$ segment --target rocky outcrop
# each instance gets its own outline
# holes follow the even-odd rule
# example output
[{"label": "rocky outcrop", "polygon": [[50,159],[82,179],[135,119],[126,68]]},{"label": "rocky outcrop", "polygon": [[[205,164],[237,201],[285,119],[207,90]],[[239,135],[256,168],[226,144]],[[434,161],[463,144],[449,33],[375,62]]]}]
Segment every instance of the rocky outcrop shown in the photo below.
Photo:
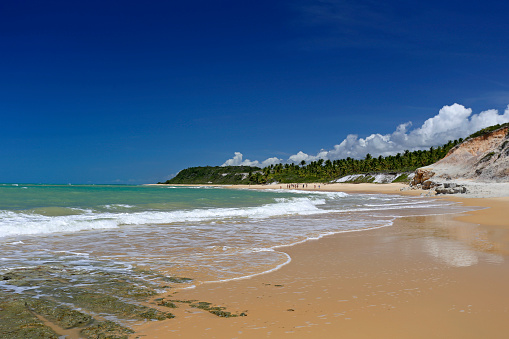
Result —
[{"label": "rocky outcrop", "polygon": [[416,170],[414,178],[409,185],[413,188],[427,190],[431,190],[438,194],[448,194],[467,193],[467,188],[463,185],[451,182],[441,183],[431,180],[436,173],[428,168],[421,168]]},{"label": "rocky outcrop", "polygon": [[468,139],[450,150],[448,154],[443,159],[432,165],[427,167],[426,170],[433,170],[436,174],[436,178],[447,179],[471,179],[476,181],[489,182],[505,182],[509,181],[509,126],[505,126],[494,131],[474,138]]},{"label": "rocky outcrop", "polygon": [[462,143],[452,148],[444,158],[432,165],[417,169],[414,177],[410,184],[411,188],[419,188],[436,192],[436,194],[448,194],[467,193],[468,189],[464,183],[469,182],[486,183],[509,182],[509,124],[500,128],[476,137],[468,139]]},{"label": "rocky outcrop", "polygon": [[432,165],[417,169],[411,185],[427,189],[435,187],[441,182],[461,179],[459,180],[467,179],[482,182],[509,182],[509,126],[507,125],[498,129],[474,138],[469,139],[451,149],[444,158]]},{"label": "rocky outcrop", "polygon": [[467,189],[464,185],[460,185],[455,183],[443,183],[436,187],[435,190],[436,194],[449,194],[466,193]]},{"label": "rocky outcrop", "polygon": [[415,171],[414,179],[411,182],[411,186],[424,185],[426,182],[426,186],[431,186],[432,182],[429,180],[436,174],[431,169],[427,168],[420,168]]}]

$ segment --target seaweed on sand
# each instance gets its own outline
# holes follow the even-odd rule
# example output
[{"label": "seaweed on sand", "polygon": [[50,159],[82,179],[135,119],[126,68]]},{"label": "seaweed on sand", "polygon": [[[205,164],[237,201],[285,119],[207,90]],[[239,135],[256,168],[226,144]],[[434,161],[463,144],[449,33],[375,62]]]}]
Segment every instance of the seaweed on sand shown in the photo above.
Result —
[{"label": "seaweed on sand", "polygon": [[30,311],[26,304],[26,299],[19,296],[0,292],[0,338],[22,339],[31,338],[57,339],[59,335],[47,326]]},{"label": "seaweed on sand", "polygon": [[111,321],[102,321],[104,322],[99,322],[82,330],[80,333],[88,338],[109,339],[127,339],[130,333],[131,334],[135,332],[130,329],[122,326],[115,323]]},{"label": "seaweed on sand", "polygon": [[211,303],[202,301],[192,300],[178,300],[174,299],[169,301],[172,303],[185,303],[190,305],[190,307],[201,309],[206,311],[219,317],[232,318],[230,317],[248,316],[245,312],[239,314],[228,312],[230,311],[225,311],[226,307],[217,306],[213,306]]},{"label": "seaweed on sand", "polygon": [[[164,283],[163,276],[151,271],[144,272],[152,279],[144,279],[138,275],[132,275],[104,270],[86,271],[62,265],[42,265],[35,267],[19,268],[0,273],[0,338],[59,338],[58,329],[80,329],[83,336],[89,338],[126,338],[133,331],[121,324],[125,321],[134,320],[161,320],[173,318],[173,314],[148,306],[149,298],[160,293],[160,284]],[[105,321],[104,317],[114,316],[115,322]]]}]

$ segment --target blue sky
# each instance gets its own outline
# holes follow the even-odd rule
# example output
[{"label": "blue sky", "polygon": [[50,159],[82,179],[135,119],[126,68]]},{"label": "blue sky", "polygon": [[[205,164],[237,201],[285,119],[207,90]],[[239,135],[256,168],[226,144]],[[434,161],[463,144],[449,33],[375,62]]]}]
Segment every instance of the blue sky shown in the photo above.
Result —
[{"label": "blue sky", "polygon": [[82,1],[22,1],[3,1],[0,5],[0,159],[0,182],[87,183],[143,183],[160,181],[186,167],[204,165],[221,165],[240,151],[245,158],[261,161],[274,157],[285,161],[299,152],[317,157],[321,149],[331,150],[353,133],[363,140],[372,135],[393,135],[399,125],[412,121],[406,134],[419,129],[445,106],[451,108],[440,117],[446,119],[448,112],[465,112],[452,104],[457,103],[475,115],[491,109],[499,122],[509,103],[509,3],[498,1],[432,1],[424,2],[394,1],[228,1]]}]

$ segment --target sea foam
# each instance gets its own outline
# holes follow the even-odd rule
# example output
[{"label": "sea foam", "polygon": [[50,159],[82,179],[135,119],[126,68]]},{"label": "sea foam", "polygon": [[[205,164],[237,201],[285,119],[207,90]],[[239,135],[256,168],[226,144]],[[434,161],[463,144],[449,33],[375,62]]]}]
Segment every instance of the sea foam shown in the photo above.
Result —
[{"label": "sea foam", "polygon": [[[167,224],[192,222],[196,223],[242,219],[251,218],[255,219],[291,215],[306,215],[329,212],[316,207],[325,203],[325,199],[310,197],[299,197],[295,198],[277,198],[274,203],[255,207],[233,208],[209,208],[171,211],[148,211],[128,213],[129,205],[111,205],[107,206],[112,212],[99,212],[91,210],[81,210],[82,214],[70,215],[50,216],[33,213],[6,211],[0,211],[0,237],[5,237],[21,235],[46,234],[60,232],[75,232],[79,231],[117,228],[124,225]],[[118,207],[122,207],[126,210],[121,213],[113,212]]]}]

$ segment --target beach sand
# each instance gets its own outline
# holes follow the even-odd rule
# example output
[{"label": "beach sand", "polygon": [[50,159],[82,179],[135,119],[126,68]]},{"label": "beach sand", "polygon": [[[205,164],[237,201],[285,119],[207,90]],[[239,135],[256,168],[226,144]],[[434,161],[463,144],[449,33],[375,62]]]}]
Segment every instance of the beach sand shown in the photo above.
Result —
[{"label": "beach sand", "polygon": [[[509,221],[509,198],[469,199],[455,196],[443,198],[485,208],[460,215],[449,215],[400,218],[391,226],[372,230],[338,234],[280,249],[291,256],[292,261],[277,271],[242,280],[202,284],[193,289],[181,290],[166,298],[171,299],[206,301],[234,313],[246,312],[246,317],[222,318],[179,302],[179,308],[172,310],[176,318],[161,322],[152,322],[133,328],[138,332],[132,337],[147,338],[286,338],[506,338],[509,330]],[[404,184],[331,184],[319,189],[349,192],[370,192],[420,195],[420,191],[400,191]]]}]

